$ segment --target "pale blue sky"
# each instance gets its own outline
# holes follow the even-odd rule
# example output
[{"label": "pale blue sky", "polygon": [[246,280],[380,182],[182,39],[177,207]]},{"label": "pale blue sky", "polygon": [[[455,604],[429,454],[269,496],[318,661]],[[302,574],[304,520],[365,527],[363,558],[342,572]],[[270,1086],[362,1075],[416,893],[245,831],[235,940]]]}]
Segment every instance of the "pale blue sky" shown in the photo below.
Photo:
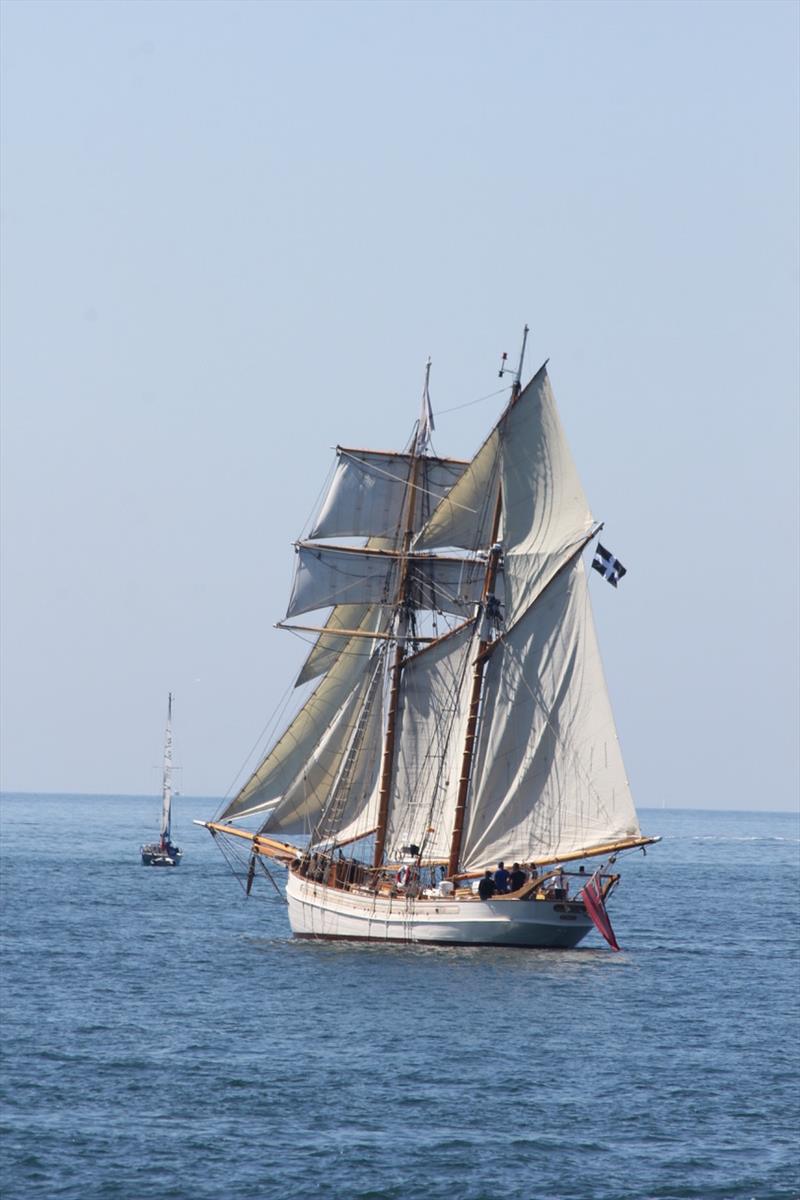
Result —
[{"label": "pale blue sky", "polygon": [[[496,390],[499,352],[516,352],[523,323],[531,324],[530,369],[547,357],[562,416],[593,509],[629,572],[618,592],[592,578],[595,611],[626,762],[638,805],[783,809],[796,804],[798,700],[798,6],[793,3],[162,3],[3,2],[2,13],[3,788],[36,791],[155,792],[167,690],[176,692],[176,752],[186,793],[223,794],[301,662],[306,646],[271,627],[285,612],[295,539],[311,511],[336,445],[402,446],[416,415],[425,359],[433,355],[433,409],[452,409]],[[469,456],[503,407],[498,397],[439,417],[434,444],[440,453]]]}]

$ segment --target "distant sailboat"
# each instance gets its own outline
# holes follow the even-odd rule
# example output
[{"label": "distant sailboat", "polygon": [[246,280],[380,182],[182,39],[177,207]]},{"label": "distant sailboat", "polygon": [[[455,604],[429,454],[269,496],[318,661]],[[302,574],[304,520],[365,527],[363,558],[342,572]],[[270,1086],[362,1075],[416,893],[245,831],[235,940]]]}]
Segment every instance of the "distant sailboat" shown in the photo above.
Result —
[{"label": "distant sailboat", "polygon": [[[596,926],[616,949],[604,905],[617,884],[616,855],[658,841],[640,831],[618,744],[591,614],[582,553],[598,532],[565,440],[545,366],[521,388],[524,342],[509,404],[471,462],[440,458],[429,451],[432,420],[426,376],[421,415],[405,452],[338,448],[336,473],[310,536],[296,545],[296,574],[287,617],[330,607],[326,624],[284,626],[320,634],[297,682],[321,680],[296,717],[216,821],[202,822],[232,852],[240,837],[248,848],[247,891],[265,858],[287,867],[288,918],[295,936],[497,946],[574,947]],[[255,834],[230,823],[254,815],[262,820]],[[363,538],[364,545],[334,544],[331,538]],[[592,875],[580,861],[601,860]]]},{"label": "distant sailboat", "polygon": [[174,867],[178,865],[182,856],[182,850],[173,844],[171,840],[172,765],[172,693],[169,692],[162,777],[162,812],[160,841],[141,846],[142,865]]}]

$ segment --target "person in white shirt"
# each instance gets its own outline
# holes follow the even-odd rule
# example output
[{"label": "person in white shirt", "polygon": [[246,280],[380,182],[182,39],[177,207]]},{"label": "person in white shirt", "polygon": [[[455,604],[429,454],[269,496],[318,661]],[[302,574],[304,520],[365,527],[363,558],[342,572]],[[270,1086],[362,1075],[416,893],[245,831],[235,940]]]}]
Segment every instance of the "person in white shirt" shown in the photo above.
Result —
[{"label": "person in white shirt", "polygon": [[549,888],[551,898],[558,899],[566,899],[569,891],[569,879],[565,872],[563,867],[557,866],[554,869],[555,873],[551,878]]}]

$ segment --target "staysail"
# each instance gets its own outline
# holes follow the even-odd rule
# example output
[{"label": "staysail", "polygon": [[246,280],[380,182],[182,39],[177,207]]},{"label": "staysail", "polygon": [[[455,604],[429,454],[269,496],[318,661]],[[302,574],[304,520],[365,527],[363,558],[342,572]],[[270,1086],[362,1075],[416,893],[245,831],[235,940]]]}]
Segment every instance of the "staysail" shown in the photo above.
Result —
[{"label": "staysail", "polygon": [[[331,666],[288,727],[241,790],[222,812],[221,819],[240,817],[272,809],[296,781],[302,779],[306,767],[319,745],[330,738],[332,728],[337,725],[343,707],[358,689],[368,671],[371,641],[367,638],[350,638],[345,640]],[[378,610],[369,608],[359,627],[364,633],[380,632],[385,624],[385,616]]]}]

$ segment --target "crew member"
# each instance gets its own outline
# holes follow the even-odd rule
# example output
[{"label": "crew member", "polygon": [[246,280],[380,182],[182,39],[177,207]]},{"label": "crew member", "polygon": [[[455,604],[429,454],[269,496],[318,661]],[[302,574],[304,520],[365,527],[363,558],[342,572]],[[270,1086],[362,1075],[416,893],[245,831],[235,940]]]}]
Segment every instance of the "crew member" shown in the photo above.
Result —
[{"label": "crew member", "polygon": [[489,900],[494,895],[497,890],[495,881],[492,877],[491,871],[487,869],[484,876],[480,881],[478,888],[479,898],[484,901]]}]

